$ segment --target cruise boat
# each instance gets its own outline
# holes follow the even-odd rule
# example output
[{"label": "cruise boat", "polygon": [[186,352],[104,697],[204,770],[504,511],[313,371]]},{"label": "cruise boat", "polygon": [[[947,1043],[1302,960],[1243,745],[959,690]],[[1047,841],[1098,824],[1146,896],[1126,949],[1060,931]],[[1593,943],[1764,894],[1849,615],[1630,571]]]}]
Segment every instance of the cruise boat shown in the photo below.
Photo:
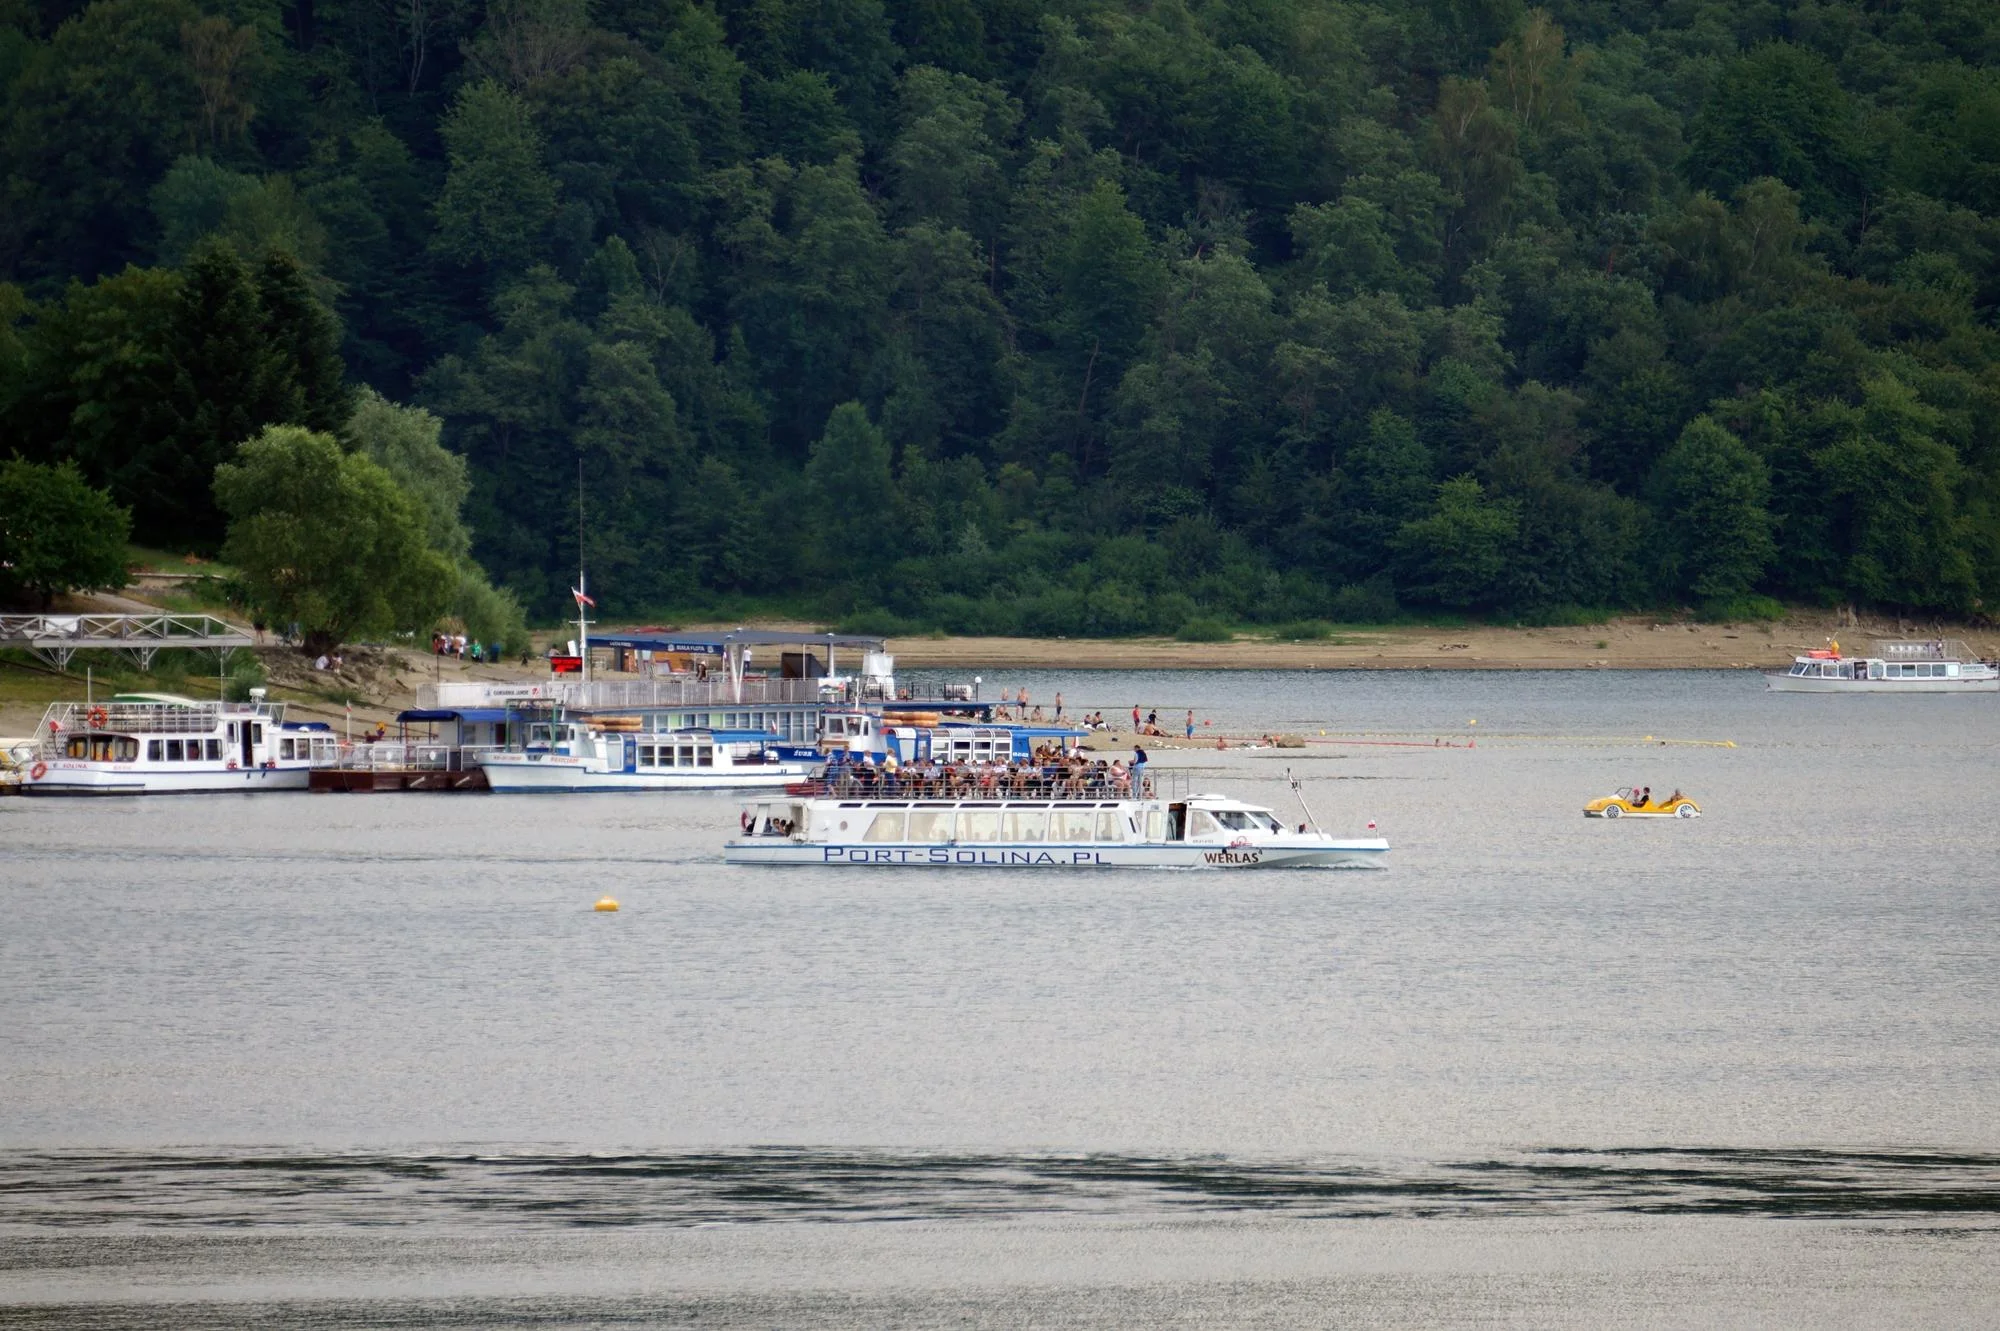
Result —
[{"label": "cruise boat", "polygon": [[1827,648],[1798,656],[1788,671],[1766,674],[1767,687],[1777,691],[1833,693],[1867,692],[1932,693],[2000,692],[2000,670],[1978,658],[1966,644],[1957,640],[1931,640],[1876,642],[1872,656],[1843,656],[1837,642],[1830,641]]},{"label": "cruise boat", "polygon": [[724,857],[729,864],[1001,868],[1170,868],[1221,869],[1371,867],[1384,865],[1389,842],[1380,838],[1343,839],[1285,824],[1269,809],[1217,794],[1192,794],[1182,798],[1136,795],[1111,783],[1034,782],[1038,790],[1001,789],[952,792],[951,787],[878,780],[868,790],[843,780],[821,794],[752,802],[741,811],[741,835],[725,844]]},{"label": "cruise boat", "polygon": [[822,762],[816,748],[786,745],[766,732],[715,730],[648,731],[639,729],[640,718],[627,715],[528,720],[519,727],[520,746],[478,753],[477,760],[492,791],[577,793],[621,791],[728,790],[779,787],[810,777]]},{"label": "cruise boat", "polygon": [[284,704],[266,702],[263,689],[256,689],[250,702],[197,701],[175,695],[151,693],[122,694],[100,703],[54,703],[47,709],[38,731],[35,750],[24,771],[21,789],[29,795],[161,794],[306,790],[315,752],[329,752],[338,742],[325,723],[294,723],[283,720]]}]

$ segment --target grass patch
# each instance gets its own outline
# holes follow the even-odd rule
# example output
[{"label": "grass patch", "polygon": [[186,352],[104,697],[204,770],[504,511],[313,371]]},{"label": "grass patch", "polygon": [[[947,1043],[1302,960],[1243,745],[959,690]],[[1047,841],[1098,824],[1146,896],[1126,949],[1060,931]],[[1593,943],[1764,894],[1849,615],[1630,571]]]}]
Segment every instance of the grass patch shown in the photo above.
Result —
[{"label": "grass patch", "polygon": [[1699,609],[1700,616],[1708,622],[1723,623],[1767,623],[1785,619],[1787,611],[1783,604],[1773,598],[1757,595],[1720,599],[1704,603]]},{"label": "grass patch", "polygon": [[1219,643],[1232,641],[1235,636],[1234,628],[1222,621],[1211,617],[1195,617],[1184,622],[1174,635],[1177,641],[1196,643]]}]

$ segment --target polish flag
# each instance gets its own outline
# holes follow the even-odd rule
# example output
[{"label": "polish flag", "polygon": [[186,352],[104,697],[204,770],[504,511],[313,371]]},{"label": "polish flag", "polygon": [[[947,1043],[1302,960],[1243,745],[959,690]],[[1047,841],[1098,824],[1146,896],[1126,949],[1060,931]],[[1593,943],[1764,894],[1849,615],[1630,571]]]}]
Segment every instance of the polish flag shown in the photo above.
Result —
[{"label": "polish flag", "polygon": [[595,601],[580,589],[573,588],[572,593],[579,607],[587,606],[595,608]]}]

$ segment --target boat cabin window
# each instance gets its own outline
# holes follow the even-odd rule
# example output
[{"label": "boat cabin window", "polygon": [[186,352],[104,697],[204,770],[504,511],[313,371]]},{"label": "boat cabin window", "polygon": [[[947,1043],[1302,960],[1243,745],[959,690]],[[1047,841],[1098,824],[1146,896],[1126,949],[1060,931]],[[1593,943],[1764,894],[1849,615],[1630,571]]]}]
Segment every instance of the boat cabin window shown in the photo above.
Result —
[{"label": "boat cabin window", "polygon": [[221,743],[219,739],[210,738],[205,741],[207,758],[211,761],[221,761]]},{"label": "boat cabin window", "polygon": [[950,808],[942,809],[913,809],[908,816],[908,832],[907,839],[913,842],[929,842],[940,843],[950,840],[953,827],[953,814]]},{"label": "boat cabin window", "polygon": [[163,750],[162,741],[155,739],[147,741],[147,751],[146,756],[148,761],[155,762],[161,761]]},{"label": "boat cabin window", "polygon": [[138,741],[130,737],[103,735],[76,735],[69,738],[65,747],[65,756],[69,758],[105,762],[132,762],[138,758]]},{"label": "boat cabin window", "polygon": [[864,841],[877,842],[896,842],[904,840],[906,816],[902,810],[877,813],[864,836]]},{"label": "boat cabin window", "polygon": [[1191,838],[1216,834],[1219,830],[1215,816],[1208,811],[1198,809],[1191,812],[1187,835]]},{"label": "boat cabin window", "polygon": [[1041,842],[1046,838],[1047,814],[1039,809],[1032,810],[1010,809],[1004,813],[1002,839],[1009,842]]},{"label": "boat cabin window", "polygon": [[1058,810],[1051,813],[1050,840],[1066,842],[1088,841],[1092,839],[1095,821],[1094,810]]},{"label": "boat cabin window", "polygon": [[1097,816],[1095,840],[1102,842],[1114,842],[1123,840],[1124,824],[1116,810],[1100,810]]},{"label": "boat cabin window", "polygon": [[962,842],[994,842],[1000,840],[1001,816],[997,810],[962,810],[958,816],[958,826],[957,839]]}]

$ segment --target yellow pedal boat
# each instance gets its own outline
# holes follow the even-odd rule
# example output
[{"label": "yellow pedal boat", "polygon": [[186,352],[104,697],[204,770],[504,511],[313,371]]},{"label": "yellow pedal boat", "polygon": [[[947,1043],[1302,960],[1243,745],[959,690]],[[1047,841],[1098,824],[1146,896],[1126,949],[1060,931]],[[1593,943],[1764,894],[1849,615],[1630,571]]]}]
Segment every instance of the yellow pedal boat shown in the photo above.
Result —
[{"label": "yellow pedal boat", "polygon": [[1629,788],[1620,788],[1614,795],[1594,800],[1585,806],[1584,816],[1613,819],[1623,817],[1667,818],[1693,818],[1701,815],[1700,806],[1677,791],[1660,799],[1644,798],[1641,793]]}]

